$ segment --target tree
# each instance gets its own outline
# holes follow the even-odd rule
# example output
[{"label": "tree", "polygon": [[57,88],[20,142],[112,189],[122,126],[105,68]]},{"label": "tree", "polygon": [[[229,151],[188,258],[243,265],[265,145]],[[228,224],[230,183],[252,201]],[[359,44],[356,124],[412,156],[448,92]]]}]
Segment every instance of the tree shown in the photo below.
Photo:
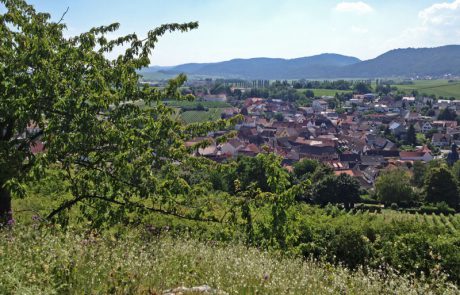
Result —
[{"label": "tree", "polygon": [[284,120],[284,116],[283,113],[279,112],[277,112],[274,117],[278,122],[282,122]]},{"label": "tree", "polygon": [[413,170],[412,183],[417,187],[422,187],[424,182],[426,171],[426,167],[424,163],[420,161],[415,161],[413,165]]},{"label": "tree", "polygon": [[452,174],[453,174],[455,178],[458,183],[460,182],[460,161],[456,161],[453,165],[451,169],[452,170]]},{"label": "tree", "polygon": [[426,195],[426,201],[434,204],[442,202],[446,202],[449,206],[453,208],[457,208],[459,201],[459,195],[457,183],[454,176],[446,166],[442,166],[430,169],[426,178],[424,187]]},{"label": "tree", "polygon": [[314,96],[315,96],[313,91],[309,89],[307,91],[306,89],[305,96],[308,98],[314,98]]},{"label": "tree", "polygon": [[313,192],[313,198],[315,202],[324,205],[328,203],[343,203],[347,209],[348,208],[353,207],[354,203],[359,202],[360,198],[360,185],[355,179],[350,176],[346,174],[342,174],[338,176],[333,175],[329,175],[324,178],[314,185]]},{"label": "tree", "polygon": [[310,175],[320,166],[320,162],[317,161],[317,160],[305,158],[300,161],[296,162],[293,167],[294,169],[294,174],[299,178],[301,178],[305,175]]},{"label": "tree", "polygon": [[[0,215],[3,220],[11,220],[11,193],[20,194],[20,181],[29,176],[39,178],[44,169],[52,164],[57,165],[63,170],[70,185],[71,199],[66,200],[47,216],[52,220],[56,215],[65,216],[68,209],[77,204],[81,205],[82,214],[97,224],[105,218],[113,222],[130,212],[154,212],[189,218],[187,208],[178,204],[175,208],[159,205],[171,199],[170,186],[188,186],[178,176],[177,163],[187,163],[196,160],[189,156],[190,152],[184,145],[185,140],[215,129],[225,128],[229,121],[222,121],[190,126],[184,126],[170,115],[175,111],[162,103],[163,98],[193,99],[192,95],[183,97],[178,88],[187,80],[183,74],[172,80],[162,89],[140,85],[137,71],[151,63],[149,57],[160,36],[173,31],[185,32],[197,28],[198,23],[166,24],[148,32],[146,38],[139,38],[135,33],[110,40],[108,36],[120,28],[117,23],[92,29],[78,36],[70,38],[64,36],[65,24],[52,22],[49,14],[36,12],[34,8],[22,0],[0,0],[5,9],[0,16],[1,45],[0,50]],[[46,153],[34,154],[30,149],[39,140],[44,141]],[[124,53],[113,59],[109,59],[106,54],[125,44]],[[38,126],[38,132],[25,132],[30,125]],[[111,215],[107,213],[115,207]],[[151,107],[143,108],[144,104]]]},{"label": "tree", "polygon": [[372,88],[371,87],[368,83],[362,82],[357,82],[354,86],[354,91],[360,94],[364,94],[372,92]]},{"label": "tree", "polygon": [[346,174],[340,174],[337,178],[337,190],[341,197],[341,202],[344,203],[346,208],[354,207],[354,203],[360,202],[360,185],[357,180],[350,176]]},{"label": "tree", "polygon": [[413,125],[414,124],[410,124],[410,125],[407,132],[406,137],[406,141],[408,145],[415,146],[417,142],[416,133],[415,129]]},{"label": "tree", "polygon": [[237,179],[241,187],[245,188],[254,185],[254,187],[264,192],[277,192],[282,191],[289,186],[289,173],[281,165],[281,158],[271,153],[267,154],[261,153],[254,157],[249,157],[243,156],[238,158],[235,164],[229,174],[230,187],[232,187],[232,193],[235,193],[238,189],[233,185]]},{"label": "tree", "polygon": [[376,193],[379,200],[387,204],[394,203],[400,204],[403,202],[407,202],[411,201],[413,196],[412,189],[410,183],[410,177],[404,170],[400,169],[396,169],[394,170],[386,171],[380,174],[376,181],[375,186]]},{"label": "tree", "polygon": [[451,120],[449,121],[455,120],[457,116],[455,111],[450,109],[451,108],[444,108],[446,109],[442,110],[438,116],[438,120]]}]

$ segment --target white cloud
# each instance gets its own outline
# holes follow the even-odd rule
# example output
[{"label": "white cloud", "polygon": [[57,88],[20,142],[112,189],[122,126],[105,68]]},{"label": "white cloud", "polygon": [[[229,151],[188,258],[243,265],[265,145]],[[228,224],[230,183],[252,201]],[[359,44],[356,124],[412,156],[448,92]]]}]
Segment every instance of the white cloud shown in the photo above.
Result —
[{"label": "white cloud", "polygon": [[367,14],[373,12],[374,10],[371,6],[366,3],[360,1],[358,2],[342,2],[337,4],[335,8],[336,11],[343,12],[351,12],[359,14]]},{"label": "white cloud", "polygon": [[460,20],[460,0],[455,0],[454,2],[450,3],[445,2],[441,3],[437,3],[419,12],[419,17],[425,25],[448,25],[457,24]]},{"label": "white cloud", "polygon": [[423,47],[440,46],[450,44],[460,44],[460,0],[455,0],[451,2],[436,3],[420,11],[418,15],[418,21],[415,21],[414,26],[408,28],[404,30],[396,37],[387,41],[385,46],[390,48],[399,47]]}]

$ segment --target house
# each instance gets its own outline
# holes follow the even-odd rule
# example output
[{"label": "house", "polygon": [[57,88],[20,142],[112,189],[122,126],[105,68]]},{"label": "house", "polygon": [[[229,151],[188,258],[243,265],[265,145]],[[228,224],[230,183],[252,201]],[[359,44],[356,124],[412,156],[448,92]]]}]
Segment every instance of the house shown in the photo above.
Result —
[{"label": "house", "polygon": [[433,121],[433,127],[438,129],[439,130],[444,130],[448,128],[453,128],[457,127],[457,121],[439,120],[435,121]]},{"label": "house", "polygon": [[245,115],[244,120],[242,123],[235,125],[236,129],[238,129],[242,127],[248,127],[253,128],[251,127],[256,127],[256,118],[248,117],[250,116],[246,116]]},{"label": "house", "polygon": [[421,150],[419,151],[401,151],[399,154],[401,160],[404,161],[420,161],[427,162],[433,160],[433,156],[429,150],[427,151]]},{"label": "house", "polygon": [[312,107],[315,112],[323,112],[327,110],[328,104],[325,100],[324,100],[318,99],[320,100],[314,100],[312,103]]},{"label": "house", "polygon": [[298,108],[303,114],[308,115],[314,114],[314,109],[311,107],[300,107]]},{"label": "house", "polygon": [[216,155],[218,150],[217,151],[217,146],[214,144],[207,146],[203,148],[199,148],[198,151],[198,153],[199,155],[207,157]]},{"label": "house", "polygon": [[406,102],[411,103],[415,102],[415,97],[404,97],[403,96],[402,101]]},{"label": "house", "polygon": [[275,137],[278,138],[291,138],[295,140],[298,137],[299,133],[295,128],[287,127],[280,127],[282,128],[278,128],[276,131]]},{"label": "house", "polygon": [[320,140],[306,140],[301,138],[297,138],[293,143],[294,149],[298,153],[301,158],[309,158],[316,159],[320,161],[330,161],[338,159],[338,155],[335,149],[334,143],[326,140],[324,142]]},{"label": "house", "polygon": [[363,104],[363,98],[361,98],[355,97],[351,99],[345,102],[347,103],[344,103],[348,106],[354,106],[352,105],[358,106],[362,106]]},{"label": "house", "polygon": [[368,94],[364,94],[363,97],[364,99],[368,100],[372,100],[376,98],[376,95],[372,93],[366,93]]},{"label": "house", "polygon": [[437,101],[434,106],[440,109],[444,109],[450,107],[451,103],[451,101],[449,100],[441,100],[441,99]]},{"label": "house", "polygon": [[388,127],[391,133],[396,136],[400,136],[406,133],[406,129],[404,125],[401,123],[393,121],[393,122],[390,123]]},{"label": "house", "polygon": [[240,113],[238,108],[227,108],[223,110],[222,110],[221,114],[221,118],[223,119],[227,119],[232,117]]},{"label": "house", "polygon": [[373,106],[375,111],[380,113],[384,113],[389,111],[389,107],[385,104],[376,104]]},{"label": "house", "polygon": [[376,167],[372,166],[367,166],[369,167],[364,168],[360,166],[360,170],[364,179],[370,184],[374,184],[374,183],[380,172],[380,169]]},{"label": "house", "polygon": [[424,122],[421,127],[421,132],[423,133],[427,133],[433,129],[433,127],[430,122],[426,121],[428,122]]},{"label": "house", "polygon": [[444,147],[449,146],[450,142],[450,141],[449,137],[445,134],[439,133],[434,133],[432,139],[432,145],[439,147]]},{"label": "house", "polygon": [[368,166],[372,166],[376,167],[381,166],[386,163],[386,161],[383,156],[379,155],[362,155],[361,158],[361,165]]},{"label": "house", "polygon": [[405,114],[404,119],[408,121],[415,121],[419,119],[420,119],[421,115],[417,112],[414,112],[410,111]]},{"label": "house", "polygon": [[238,154],[238,150],[241,148],[244,148],[244,144],[238,139],[236,138],[232,138],[227,142],[220,145],[219,148],[222,153],[226,155],[232,156],[236,156]]},{"label": "house", "polygon": [[338,176],[342,174],[346,174],[352,177],[359,177],[358,174],[359,173],[355,173],[357,172],[351,169],[346,169],[344,170],[335,170],[334,173],[337,177]]},{"label": "house", "polygon": [[249,156],[256,156],[259,152],[260,154],[260,149],[254,144],[249,144],[239,150],[238,153],[242,155]]}]

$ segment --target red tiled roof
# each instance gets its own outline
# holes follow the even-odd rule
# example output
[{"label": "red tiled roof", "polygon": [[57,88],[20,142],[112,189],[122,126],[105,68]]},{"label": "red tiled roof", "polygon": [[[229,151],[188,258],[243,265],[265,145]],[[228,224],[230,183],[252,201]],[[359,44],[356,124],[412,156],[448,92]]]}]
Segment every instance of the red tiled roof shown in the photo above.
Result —
[{"label": "red tiled roof", "polygon": [[338,171],[334,171],[334,174],[338,176],[342,174],[346,174],[353,177],[354,176],[356,175],[354,174],[353,170],[340,170]]}]

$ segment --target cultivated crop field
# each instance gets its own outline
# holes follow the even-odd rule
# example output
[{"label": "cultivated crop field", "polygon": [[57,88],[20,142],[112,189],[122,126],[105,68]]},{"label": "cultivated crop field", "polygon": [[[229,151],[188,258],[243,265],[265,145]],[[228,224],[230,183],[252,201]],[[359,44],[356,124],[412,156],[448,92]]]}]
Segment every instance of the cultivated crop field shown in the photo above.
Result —
[{"label": "cultivated crop field", "polygon": [[227,108],[232,106],[228,103],[227,102],[211,101],[197,101],[199,100],[191,101],[184,101],[172,100],[170,101],[164,101],[164,104],[169,106],[181,108],[193,108],[199,106],[197,105],[201,105],[205,108]]},{"label": "cultivated crop field", "polygon": [[[165,105],[167,105],[177,109],[177,114],[179,114],[181,120],[183,120],[186,124],[204,122],[209,121],[213,121],[217,120],[221,118],[221,114],[224,109],[231,107],[229,103],[225,102],[203,101],[179,101],[176,100],[172,101],[164,101]],[[199,106],[205,109],[203,110],[194,109]],[[179,111],[182,110],[182,112]]]},{"label": "cultivated crop field", "polygon": [[184,122],[188,124],[193,123],[204,122],[209,121],[213,121],[217,120],[221,118],[221,115],[222,111],[226,108],[209,108],[209,110],[207,111],[186,111],[181,114],[181,118]]},{"label": "cultivated crop field", "polygon": [[415,84],[407,85],[392,85],[403,91],[410,92],[416,90],[421,94],[433,95],[447,97],[455,97],[456,99],[460,99],[460,81],[450,82],[447,80],[418,80],[413,82]]},{"label": "cultivated crop field", "polygon": [[348,93],[352,92],[351,90],[347,90],[329,89],[298,89],[299,92],[304,93],[305,93],[306,90],[310,90],[314,92],[315,97],[328,96],[335,96],[336,93]]},{"label": "cultivated crop field", "polygon": [[382,213],[374,213],[367,210],[362,211],[349,212],[349,214],[371,219],[375,219],[389,223],[394,222],[412,222],[431,229],[435,231],[446,232],[455,235],[460,234],[460,214],[446,215],[442,214],[438,215],[434,214],[419,213],[417,212],[412,214],[400,211],[390,210],[383,210]]}]

